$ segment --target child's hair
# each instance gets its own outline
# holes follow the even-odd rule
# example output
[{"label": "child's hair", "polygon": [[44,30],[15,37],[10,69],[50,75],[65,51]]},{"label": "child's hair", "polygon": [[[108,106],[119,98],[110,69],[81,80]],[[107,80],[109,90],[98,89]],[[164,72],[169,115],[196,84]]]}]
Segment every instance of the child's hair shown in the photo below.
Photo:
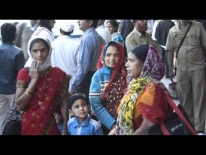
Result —
[{"label": "child's hair", "polygon": [[67,98],[67,105],[69,110],[70,108],[70,111],[73,104],[76,100],[81,99],[85,100],[88,105],[89,103],[89,101],[86,95],[81,93],[76,93]]}]

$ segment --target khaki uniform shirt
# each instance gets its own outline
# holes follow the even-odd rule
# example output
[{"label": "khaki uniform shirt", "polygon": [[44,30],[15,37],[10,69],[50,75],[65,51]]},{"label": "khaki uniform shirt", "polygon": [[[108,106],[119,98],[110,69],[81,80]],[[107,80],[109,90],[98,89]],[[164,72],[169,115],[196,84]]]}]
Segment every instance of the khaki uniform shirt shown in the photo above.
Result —
[{"label": "khaki uniform shirt", "polygon": [[[196,22],[193,22],[187,35],[180,49],[179,49],[177,61],[177,68],[184,71],[192,71],[204,68],[205,66],[205,55],[202,47],[206,47],[206,32],[201,24]],[[179,45],[187,29],[187,27],[185,30],[181,29],[180,25],[176,24],[178,25],[176,25],[170,29],[167,40],[166,46],[166,50],[170,51],[171,52],[176,52]]]},{"label": "khaki uniform shirt", "polygon": [[151,34],[150,34],[146,32],[145,35],[141,34],[138,30],[137,31],[135,27],[134,29],[126,38],[126,42],[125,40],[127,51],[127,53],[131,51],[135,46],[143,44],[151,44],[155,46],[155,44],[151,37]]}]

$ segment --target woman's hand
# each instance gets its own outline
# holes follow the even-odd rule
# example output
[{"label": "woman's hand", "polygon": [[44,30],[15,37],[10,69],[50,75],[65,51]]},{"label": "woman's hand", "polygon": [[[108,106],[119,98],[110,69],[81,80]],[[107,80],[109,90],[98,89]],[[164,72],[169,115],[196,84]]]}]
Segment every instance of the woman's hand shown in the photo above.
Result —
[{"label": "woman's hand", "polygon": [[155,124],[153,123],[148,120],[143,116],[143,120],[142,125],[132,134],[135,135],[148,135],[149,128]]},{"label": "woman's hand", "polygon": [[39,72],[37,68],[38,68],[39,64],[36,60],[34,60],[31,65],[30,71],[29,74],[31,78],[31,80],[33,80],[38,81],[39,77]]},{"label": "woman's hand", "polygon": [[62,124],[61,117],[58,113],[54,113],[55,117],[55,120],[57,125],[61,125]]},{"label": "woman's hand", "polygon": [[108,135],[116,135],[116,128],[113,128],[109,133]]}]

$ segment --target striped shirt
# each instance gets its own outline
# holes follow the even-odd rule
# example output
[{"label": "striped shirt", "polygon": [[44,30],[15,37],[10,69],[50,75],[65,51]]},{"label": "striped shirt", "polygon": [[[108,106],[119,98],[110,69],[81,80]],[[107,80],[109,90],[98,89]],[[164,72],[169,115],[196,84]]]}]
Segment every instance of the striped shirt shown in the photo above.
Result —
[{"label": "striped shirt", "polygon": [[105,88],[109,82],[111,76],[112,70],[105,66],[104,66],[96,72],[95,73],[92,78],[91,84],[90,86],[89,99],[91,106],[92,110],[100,121],[101,121],[109,130],[116,121],[115,120],[110,114],[105,107],[101,100],[101,96]]}]

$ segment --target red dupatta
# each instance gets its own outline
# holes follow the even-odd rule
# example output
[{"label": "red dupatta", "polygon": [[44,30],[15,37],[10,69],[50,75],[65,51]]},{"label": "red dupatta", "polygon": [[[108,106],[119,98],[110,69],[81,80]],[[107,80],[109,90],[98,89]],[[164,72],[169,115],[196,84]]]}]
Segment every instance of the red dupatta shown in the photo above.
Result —
[{"label": "red dupatta", "polygon": [[[56,67],[54,67],[47,71],[47,75],[40,77],[35,90],[28,106],[25,110],[22,117],[22,135],[60,135],[60,131],[58,129],[53,115],[55,112],[60,114],[60,104],[66,92],[68,87],[69,77],[60,69]],[[29,72],[24,69],[23,69],[19,72],[17,80],[25,81],[28,84],[30,78],[28,73]]]},{"label": "red dupatta", "polygon": [[119,58],[115,66],[112,70],[111,76],[109,82],[105,88],[102,94],[101,99],[105,104],[105,106],[110,114],[112,115],[115,120],[117,116],[116,109],[120,103],[120,101],[122,98],[124,94],[124,90],[126,89],[127,85],[126,81],[126,77],[127,73],[126,72],[125,65],[124,48],[122,44],[118,42],[111,41],[103,47],[102,48],[103,50],[99,60],[98,65],[97,64],[98,69],[102,68],[103,65],[107,65],[105,64],[103,64],[103,60],[105,57],[107,49],[110,43],[114,43],[118,46],[119,52]]}]

